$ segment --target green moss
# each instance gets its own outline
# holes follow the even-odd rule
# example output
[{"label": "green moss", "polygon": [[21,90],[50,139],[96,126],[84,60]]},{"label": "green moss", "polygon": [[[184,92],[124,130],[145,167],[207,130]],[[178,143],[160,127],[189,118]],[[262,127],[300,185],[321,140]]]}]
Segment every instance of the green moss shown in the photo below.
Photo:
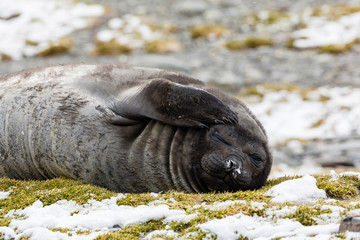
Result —
[{"label": "green moss", "polygon": [[283,83],[279,84],[267,83],[263,83],[265,84],[260,84],[243,88],[239,94],[238,95],[239,97],[250,96],[257,96],[261,98],[262,99],[266,93],[271,92],[287,91],[290,92],[297,92],[304,96],[308,94],[312,89],[304,88],[298,85],[292,84]]},{"label": "green moss", "polygon": [[178,31],[177,27],[171,24],[165,24],[161,25],[152,25],[150,26],[151,30],[155,32],[170,33],[176,33]]},{"label": "green moss", "polygon": [[313,218],[320,215],[320,211],[318,209],[314,209],[313,206],[299,206],[295,212],[284,217],[295,219],[303,225],[306,226],[311,226],[316,224],[316,222]]},{"label": "green moss", "polygon": [[141,194],[128,194],[123,198],[117,200],[117,204],[120,205],[127,205],[135,207],[141,205],[145,205],[157,199],[157,198],[148,193],[143,193]]},{"label": "green moss", "polygon": [[[249,238],[243,236],[243,235],[239,235],[241,236],[236,240],[249,240]],[[275,240],[277,239],[273,239],[271,240]]]},{"label": "green moss", "polygon": [[341,106],[340,109],[342,111],[351,111],[352,109],[352,107],[348,106]]},{"label": "green moss", "polygon": [[[65,37],[60,39],[56,42],[54,42],[50,43],[50,46],[45,50],[44,50],[37,54],[42,57],[45,57],[54,55],[64,53],[68,51],[72,48],[73,44],[72,40],[69,38]],[[31,44],[36,44],[34,43],[33,43]],[[30,44],[29,42],[28,44]]]},{"label": "green moss", "polygon": [[206,209],[202,211],[201,210],[197,220],[199,223],[203,223],[210,220],[215,219],[221,219],[226,217],[227,216],[231,216],[236,214],[241,213],[245,215],[252,216],[255,214],[258,216],[264,216],[264,211],[250,205],[250,200],[249,203],[245,204],[235,204],[227,207],[216,210],[210,210]]},{"label": "green moss", "polygon": [[285,181],[291,180],[299,178],[301,178],[301,176],[294,176],[288,177],[290,176],[284,176],[286,177],[275,178],[277,179],[272,179],[268,180],[265,186],[265,187],[269,189],[274,186],[279,184]]},{"label": "green moss", "polygon": [[[266,209],[274,207],[281,208],[287,206],[296,206],[290,203],[284,204],[271,203],[271,197],[263,196],[270,188],[284,181],[299,178],[299,176],[293,177],[285,177],[269,180],[263,188],[252,191],[246,191],[200,194],[189,194],[181,192],[171,191],[156,195],[148,193],[138,194],[126,194],[125,198],[118,199],[117,204],[122,205],[137,206],[147,204],[156,200],[165,200],[160,204],[167,204],[170,209],[178,209],[185,210],[187,214],[197,213],[197,216],[189,222],[172,222],[167,224],[163,224],[161,219],[149,221],[140,225],[119,226],[119,231],[102,235],[96,239],[141,239],[147,234],[155,230],[169,229],[179,233],[179,238],[202,239],[207,235],[199,229],[198,225],[214,219],[222,219],[226,217],[240,213],[251,216],[255,215],[266,217]],[[0,179],[0,191],[12,191],[9,197],[0,200],[0,225],[5,226],[9,225],[11,219],[5,217],[6,213],[11,209],[16,209],[23,208],[30,205],[35,201],[39,199],[46,205],[51,204],[61,199],[73,200],[81,204],[86,203],[90,198],[100,200],[117,195],[117,194],[102,188],[92,186],[76,181],[59,178],[45,181],[21,181],[6,179]],[[351,205],[348,203],[360,200],[359,190],[360,188],[360,183],[358,179],[354,177],[340,177],[334,181],[329,181],[332,177],[328,175],[315,176],[317,180],[318,187],[325,190],[328,197],[332,198],[341,199],[339,203],[331,203],[334,205],[343,207],[345,211],[360,207],[360,205]],[[285,217],[296,220],[306,226],[317,224],[316,220],[321,214],[330,213],[331,210],[326,209],[322,210],[321,205],[326,203],[321,199],[316,206],[312,205],[304,205],[297,207],[296,212]],[[223,202],[227,200],[241,200],[246,200],[246,204],[235,204],[224,208],[212,210],[204,206],[210,206],[217,202]],[[261,209],[251,206],[252,201],[266,203],[265,208]],[[72,235],[74,230],[68,229],[50,229],[53,231],[63,232]],[[87,234],[90,232],[77,232],[77,234]],[[173,238],[161,236],[168,240]],[[217,236],[211,236],[214,240]]]},{"label": "green moss", "polygon": [[336,232],[335,237],[341,239],[346,239],[346,234],[344,233],[337,233]]},{"label": "green moss", "polygon": [[12,219],[4,216],[0,216],[0,226],[8,226],[10,224],[11,220]]},{"label": "green moss", "polygon": [[281,21],[286,20],[290,18],[290,16],[288,13],[280,11],[261,11],[263,12],[254,13],[251,15],[245,18],[245,22],[247,22],[250,24],[249,25],[254,27],[259,24],[266,25],[272,25]]},{"label": "green moss", "polygon": [[273,46],[274,44],[272,40],[268,38],[262,37],[248,37],[250,38],[246,38],[244,41],[245,46],[249,48],[256,48],[262,46]]},{"label": "green moss", "polygon": [[317,48],[320,53],[325,53],[338,54],[347,52],[353,49],[354,43],[347,43],[349,44],[339,45],[328,45]]},{"label": "green moss", "polygon": [[294,49],[295,48],[294,43],[296,39],[292,38],[294,37],[289,37],[286,41],[286,47],[290,49]]},{"label": "green moss", "polygon": [[0,53],[0,60],[12,60],[12,57],[9,55],[2,53]]},{"label": "green moss", "polygon": [[160,220],[156,221],[154,219],[143,224],[137,225],[131,225],[123,227],[122,229],[118,231],[118,232],[105,234],[100,236],[95,239],[97,240],[114,239],[118,240],[129,239],[140,239],[146,234],[152,231],[165,229],[165,227],[161,221]]},{"label": "green moss", "polygon": [[22,209],[33,204],[34,202],[38,200],[42,201],[45,206],[52,204],[60,200],[72,200],[80,204],[86,203],[89,199],[102,200],[116,195],[118,194],[99,187],[81,183],[83,182],[60,178],[44,181],[22,181],[0,178],[0,191],[7,191],[11,188],[12,191],[9,197],[4,199],[0,199],[0,213],[6,213],[12,209]]},{"label": "green moss", "polygon": [[225,45],[226,48],[230,50],[243,50],[245,47],[244,43],[242,42],[244,41],[230,41],[232,42],[227,42]]},{"label": "green moss", "polygon": [[131,47],[127,45],[121,44],[115,39],[110,40],[112,41],[106,42],[102,42],[98,41],[96,44],[95,51],[94,49],[93,54],[98,55],[106,55],[125,54],[129,54],[133,51]]},{"label": "green moss", "polygon": [[311,15],[314,16],[318,16],[325,17],[329,20],[335,21],[344,16],[352,14],[358,12],[360,12],[360,6],[358,5],[354,5],[342,4],[340,5],[327,5],[313,8],[312,11]]},{"label": "green moss", "polygon": [[197,26],[193,27],[190,31],[190,34],[193,39],[204,37],[212,37],[219,38],[225,35],[228,31],[228,29],[220,25],[203,25],[201,26]]},{"label": "green moss", "polygon": [[312,128],[317,128],[321,126],[325,123],[325,119],[319,119],[319,120],[312,124],[311,127]]},{"label": "green moss", "polygon": [[5,17],[0,16],[0,20],[4,20],[7,21],[12,19],[15,18],[19,17],[21,14],[19,13],[15,13],[11,15],[5,18]]},{"label": "green moss", "polygon": [[317,186],[322,189],[324,189],[326,193],[329,198],[342,199],[350,199],[358,195],[359,195],[360,186],[360,182],[357,177],[342,176],[337,179],[339,180],[334,181],[330,181],[331,177],[327,175],[324,175],[320,176],[316,176],[317,182]]},{"label": "green moss", "polygon": [[145,51],[149,53],[167,53],[178,52],[182,50],[182,46],[181,43],[176,40],[154,40],[156,41],[147,42],[145,45]]},{"label": "green moss", "polygon": [[40,43],[36,42],[29,40],[25,40],[25,44],[29,46],[36,46]]},{"label": "green moss", "polygon": [[227,42],[225,45],[226,48],[230,50],[242,50],[246,48],[256,48],[262,46],[274,46],[274,42],[269,38],[263,37],[258,37],[255,36],[246,38],[242,41],[238,40]]},{"label": "green moss", "polygon": [[[54,232],[59,232],[68,234],[68,236],[72,236],[74,232],[74,229],[68,228],[50,228],[52,229],[48,229]],[[77,230],[75,233],[78,235],[88,235],[92,233],[92,231],[88,230],[87,231],[81,230]]]}]

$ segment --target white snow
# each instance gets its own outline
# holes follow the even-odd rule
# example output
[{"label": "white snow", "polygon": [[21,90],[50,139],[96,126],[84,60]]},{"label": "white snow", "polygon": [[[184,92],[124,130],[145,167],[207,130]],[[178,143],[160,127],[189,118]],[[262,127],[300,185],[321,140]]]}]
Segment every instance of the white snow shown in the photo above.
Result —
[{"label": "white snow", "polygon": [[133,224],[140,224],[152,220],[161,220],[165,223],[169,223],[175,221],[189,221],[198,215],[196,214],[187,215],[185,211],[181,210],[172,210],[166,205],[152,206],[142,205],[134,207],[124,205],[118,206],[116,200],[124,196],[120,195],[117,197],[113,197],[102,201],[90,200],[85,204],[81,205],[72,201],[62,200],[48,206],[43,206],[42,202],[38,200],[32,205],[24,209],[14,210],[11,211],[6,215],[13,218],[9,226],[0,229],[4,236],[10,238],[15,234],[18,236],[27,236],[31,239],[67,239],[67,234],[57,232],[53,232],[47,229],[58,228],[67,228],[77,230],[89,230],[93,232],[89,235],[77,235],[75,230],[72,238],[91,239],[102,233],[109,232],[112,228],[122,226]]},{"label": "white snow", "polygon": [[13,231],[15,230],[9,227],[4,227],[0,226],[0,236],[3,237],[5,238],[3,239],[15,239],[16,235],[15,231]]},{"label": "white snow", "polygon": [[264,209],[265,205],[268,205],[266,203],[262,202],[257,202],[251,201],[250,205],[253,207],[257,208],[261,210]]},{"label": "white snow", "polygon": [[96,39],[101,42],[115,41],[121,44],[128,46],[132,48],[139,48],[144,46],[145,42],[150,41],[167,38],[170,34],[159,29],[155,30],[156,29],[151,28],[152,24],[148,19],[142,16],[128,14],[120,17],[113,18],[108,21],[108,29],[100,30],[96,35]]},{"label": "white snow", "polygon": [[341,175],[339,176],[354,176],[358,177],[359,181],[360,179],[360,172],[344,172],[339,174]]},{"label": "white snow", "polygon": [[[146,239],[151,239],[159,235],[169,237],[175,237],[175,239],[178,235],[178,233],[177,233],[172,230],[156,230],[148,234],[145,238]],[[160,239],[162,239],[161,237]]]},{"label": "white snow", "polygon": [[224,208],[226,208],[233,205],[238,204],[246,204],[246,201],[244,200],[227,200],[223,202],[216,202],[211,205],[205,207],[206,209],[213,210],[218,210]]},{"label": "white snow", "polygon": [[181,222],[186,223],[197,217],[198,213],[190,214],[186,214],[184,211],[183,213],[174,215],[168,217],[161,221],[164,223],[177,222]]},{"label": "white snow", "polygon": [[272,170],[270,174],[269,179],[275,179],[280,177],[289,176],[302,176],[307,174],[311,174],[312,175],[322,173],[325,169],[315,163],[310,159],[305,159],[303,163],[299,166],[294,166],[292,167],[287,164],[283,163],[275,165]]},{"label": "white snow", "polygon": [[240,213],[233,216],[230,216],[223,219],[215,219],[198,226],[204,231],[212,233],[217,235],[217,239],[236,239],[242,236],[250,238],[248,239],[260,240],[290,237],[293,239],[306,239],[306,237],[317,235],[316,237],[325,237],[325,239],[330,239],[332,234],[337,232],[339,227],[338,224],[332,224],[309,226],[304,226],[298,222],[290,219],[278,219],[273,221],[269,218],[264,218],[256,216],[251,217]]},{"label": "white snow", "polygon": [[13,0],[9,1],[0,1],[0,54],[6,54],[14,60],[18,60],[24,57],[31,57],[46,49],[52,44],[56,44],[63,37],[78,29],[82,29],[90,25],[93,18],[98,17],[104,14],[105,10],[103,6],[86,4],[69,0],[34,0],[30,1],[24,0]]},{"label": "white snow", "polygon": [[11,191],[7,192],[4,192],[0,191],[0,199],[2,199],[6,198],[10,195]]},{"label": "white snow", "polygon": [[294,42],[294,46],[298,48],[308,48],[325,46],[330,45],[344,45],[350,43],[354,41],[360,37],[360,13],[358,12],[352,14],[346,15],[335,21],[330,21],[323,17],[311,17],[305,22],[307,26],[306,28],[293,32],[293,36],[296,40]]},{"label": "white snow", "polygon": [[323,206],[317,205],[319,207],[323,210],[329,210],[332,212],[323,214],[313,219],[319,224],[336,223],[340,222],[339,221],[340,218],[341,220],[341,214],[346,210],[343,208],[338,206],[328,205],[321,205]]},{"label": "white snow", "polygon": [[[268,134],[271,145],[285,142],[287,140],[296,139],[307,140],[349,136],[353,134],[360,134],[360,106],[359,102],[360,88],[340,87],[321,87],[307,93],[305,99],[302,92],[285,90],[279,91],[272,91],[264,92],[264,98],[259,102],[248,104],[250,108],[263,124]],[[296,143],[292,142],[292,146],[296,151],[299,147]],[[258,86],[260,92],[263,86]],[[245,103],[248,100],[244,99]],[[249,103],[252,100],[248,99]]]},{"label": "white snow", "polygon": [[266,210],[266,214],[270,217],[275,218],[273,219],[277,219],[281,217],[282,217],[295,213],[296,209],[297,211],[297,206],[286,206],[282,207],[276,206],[272,206],[274,207],[269,208]]},{"label": "white snow", "polygon": [[273,198],[270,202],[277,203],[284,203],[288,202],[307,203],[315,201],[313,200],[323,199],[327,199],[326,194],[324,190],[320,189],[316,186],[316,179],[308,174],[303,177],[298,179],[290,180],[281,183],[273,187],[265,193],[268,196],[272,196]]}]

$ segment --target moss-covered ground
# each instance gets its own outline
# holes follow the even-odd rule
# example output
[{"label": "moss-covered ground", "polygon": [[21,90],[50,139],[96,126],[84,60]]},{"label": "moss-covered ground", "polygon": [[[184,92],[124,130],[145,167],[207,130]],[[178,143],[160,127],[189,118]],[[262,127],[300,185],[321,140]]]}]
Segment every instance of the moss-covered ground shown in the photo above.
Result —
[{"label": "moss-covered ground", "polygon": [[[317,185],[320,189],[324,189],[328,197],[337,201],[318,200],[315,204],[310,205],[293,203],[271,203],[271,198],[265,194],[270,188],[286,180],[294,179],[299,177],[284,177],[268,181],[263,188],[253,191],[240,191],[232,193],[227,192],[223,193],[191,194],[173,191],[156,194],[151,193],[135,194],[128,194],[116,201],[118,205],[136,206],[150,204],[166,204],[171,209],[185,210],[187,214],[197,214],[195,218],[187,222],[175,222],[165,223],[160,220],[152,220],[138,225],[120,226],[117,231],[101,235],[96,239],[138,239],[155,230],[171,230],[178,234],[177,237],[190,237],[194,239],[202,239],[207,233],[201,231],[198,225],[213,219],[220,219],[240,213],[251,216],[268,217],[271,211],[267,209],[280,209],[284,207],[296,207],[296,211],[282,217],[294,219],[305,226],[316,225],[322,214],[329,214],[332,210],[320,208],[324,205],[340,206],[345,209],[341,214],[342,215],[351,210],[360,208],[360,183],[358,177],[340,176],[334,180],[332,175],[316,175]],[[80,204],[85,204],[89,199],[102,200],[119,194],[103,188],[90,185],[77,181],[61,178],[44,181],[23,181],[0,178],[0,191],[11,193],[8,197],[0,200],[0,226],[8,226],[12,219],[6,215],[13,209],[23,209],[31,205],[38,200],[42,201],[45,207],[63,199],[72,200]],[[222,202],[236,200],[245,200],[231,205],[219,208],[210,207]],[[53,231],[64,232],[70,235],[75,231],[71,229],[50,229]],[[87,230],[75,234],[90,234]],[[166,239],[175,239],[171,236],[161,236]],[[253,203],[261,203],[263,207]]]}]

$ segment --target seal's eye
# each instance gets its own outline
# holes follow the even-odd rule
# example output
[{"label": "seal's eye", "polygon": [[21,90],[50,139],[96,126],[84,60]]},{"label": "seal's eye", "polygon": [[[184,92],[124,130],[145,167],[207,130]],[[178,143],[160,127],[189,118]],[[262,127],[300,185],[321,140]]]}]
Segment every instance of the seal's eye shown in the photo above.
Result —
[{"label": "seal's eye", "polygon": [[228,142],[223,139],[216,130],[209,130],[209,132],[210,138],[216,142],[230,146],[231,146]]},{"label": "seal's eye", "polygon": [[256,154],[249,154],[249,156],[253,163],[256,167],[262,167],[264,163],[261,156],[259,154],[255,153]]}]

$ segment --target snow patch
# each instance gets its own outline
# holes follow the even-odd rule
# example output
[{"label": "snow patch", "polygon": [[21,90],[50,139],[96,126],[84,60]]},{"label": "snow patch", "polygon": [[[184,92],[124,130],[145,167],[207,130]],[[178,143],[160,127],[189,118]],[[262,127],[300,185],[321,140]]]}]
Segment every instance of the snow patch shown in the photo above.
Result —
[{"label": "snow patch", "polygon": [[281,183],[273,187],[265,193],[268,196],[272,196],[273,198],[270,202],[277,203],[295,202],[300,203],[310,203],[315,201],[319,199],[327,199],[326,194],[324,190],[320,189],[316,186],[316,179],[308,174],[303,177],[298,179],[290,180]]},{"label": "snow patch", "polygon": [[336,21],[330,21],[322,17],[310,17],[306,23],[307,27],[303,29],[293,32],[293,37],[297,39],[294,42],[294,46],[298,48],[309,48],[325,46],[330,45],[345,45],[353,42],[360,37],[360,13],[356,12],[342,17]]},{"label": "snow patch", "polygon": [[287,176],[302,176],[308,174],[317,174],[323,172],[324,169],[320,166],[315,164],[313,160],[307,159],[305,159],[302,165],[294,167],[289,166],[288,164],[282,163],[275,166],[273,166],[272,170],[269,177],[270,179],[274,179]]},{"label": "snow patch", "polygon": [[233,205],[238,204],[246,204],[246,201],[244,200],[233,200],[235,201],[229,200],[227,200],[223,202],[216,202],[212,205],[207,206],[203,207],[210,210],[216,210],[226,208]]},{"label": "snow patch", "polygon": [[263,202],[257,202],[251,201],[251,203],[250,203],[252,207],[258,208],[260,210],[264,209],[267,204]]},{"label": "snow patch", "polygon": [[0,199],[4,199],[8,197],[10,195],[11,191],[7,192],[4,192],[0,191]]},{"label": "snow patch", "polygon": [[65,37],[75,30],[82,29],[90,26],[92,19],[103,15],[106,9],[100,5],[91,5],[79,2],[75,2],[70,0],[34,0],[30,1],[24,0],[14,0],[10,1],[0,1],[0,53],[8,56],[15,61],[27,57],[34,56],[50,47],[53,44],[57,44],[61,38]]},{"label": "snow patch", "polygon": [[[178,233],[177,233],[172,230],[156,230],[146,235],[145,239],[153,239],[155,237],[160,235],[161,236],[171,237],[176,238],[178,235]],[[163,238],[158,238],[161,239]]]},{"label": "snow patch", "polygon": [[132,48],[138,48],[144,45],[145,41],[152,41],[157,40],[165,36],[160,31],[156,31],[152,29],[150,25],[148,20],[143,17],[129,14],[128,14],[118,18],[113,18],[108,21],[108,29],[103,30],[99,31],[96,35],[97,40],[101,42],[109,42],[114,40],[120,44],[128,46]]},{"label": "snow patch", "polygon": [[277,219],[295,213],[297,209],[297,206],[285,206],[281,208],[282,207],[277,206],[273,206],[273,207],[267,209],[266,211],[266,215],[273,218],[273,219]]},{"label": "snow patch", "polygon": [[306,227],[296,221],[288,219],[278,219],[274,221],[268,218],[264,218],[256,216],[251,217],[241,214],[227,217],[223,219],[217,219],[198,225],[203,231],[212,233],[217,235],[217,239],[236,239],[242,236],[251,239],[262,240],[269,239],[290,237],[293,239],[304,239],[311,236],[322,237],[327,237],[324,239],[330,239],[332,234],[337,232],[339,227],[338,224],[332,224],[312,226]]},{"label": "snow patch", "polygon": [[6,216],[13,218],[8,228],[1,228],[0,230],[3,234],[5,239],[12,238],[15,233],[17,237],[22,236],[27,236],[31,239],[68,239],[67,234],[47,230],[53,228],[65,228],[86,231],[93,231],[88,235],[77,235],[76,231],[72,234],[76,239],[85,236],[83,239],[92,239],[102,233],[110,232],[111,229],[132,224],[141,224],[151,220],[158,220],[162,219],[165,224],[174,221],[189,221],[197,216],[195,214],[187,215],[185,211],[181,210],[170,210],[168,205],[150,206],[142,205],[134,207],[124,205],[118,206],[116,203],[119,198],[123,198],[124,194],[119,194],[119,196],[106,199],[102,201],[90,200],[85,204],[80,205],[73,201],[61,200],[48,206],[44,206],[42,202],[38,200],[32,205],[24,209],[14,210],[10,211]]},{"label": "snow patch", "polygon": [[345,172],[338,174],[341,176],[349,176],[354,177],[354,176],[358,178],[360,181],[360,172]]},{"label": "snow patch", "polygon": [[[248,105],[249,107],[259,119],[262,123],[267,131],[271,145],[282,143],[290,139],[299,139],[303,140],[345,137],[355,134],[360,134],[360,106],[358,103],[360,92],[360,88],[340,87],[321,87],[310,92],[304,98],[304,93],[288,91],[286,90],[264,92],[264,96],[260,102],[252,103],[250,98]],[[291,146],[298,152],[299,145],[291,141]],[[262,91],[260,85],[258,91]]]}]

